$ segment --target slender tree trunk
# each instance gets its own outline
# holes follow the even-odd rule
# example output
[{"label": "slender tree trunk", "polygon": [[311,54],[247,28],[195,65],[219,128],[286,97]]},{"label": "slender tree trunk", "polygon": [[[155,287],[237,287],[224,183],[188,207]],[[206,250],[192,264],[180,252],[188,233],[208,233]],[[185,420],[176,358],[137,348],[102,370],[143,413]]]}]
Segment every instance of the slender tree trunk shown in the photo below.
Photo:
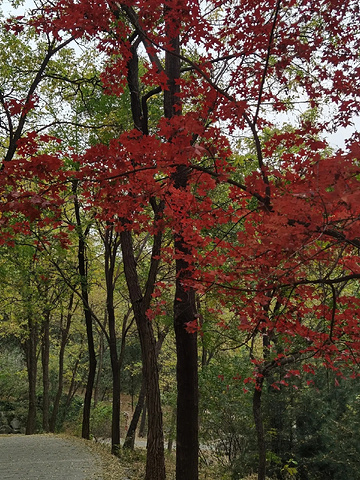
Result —
[{"label": "slender tree trunk", "polygon": [[[136,268],[136,264],[132,242],[131,233],[127,230],[121,231],[121,245],[123,256],[124,268],[125,274],[141,345],[143,372],[143,377],[145,381],[148,412],[147,460],[145,480],[163,480],[166,478],[165,471],[164,444],[162,416],[159,382],[159,376],[156,351],[156,345],[152,325],[146,315],[146,311],[150,302],[151,295],[155,281],[158,263],[157,259],[158,255],[154,256],[154,246],[153,247],[152,266],[150,270],[145,296],[143,296],[140,286]],[[161,243],[161,236],[155,244]],[[160,248],[157,244],[155,248]]]},{"label": "slender tree trunk", "polygon": [[[164,445],[163,427],[156,348],[156,344],[152,325],[147,317],[146,312],[150,306],[158,269],[161,250],[162,231],[154,235],[153,247],[147,281],[144,294],[142,292],[137,272],[131,233],[128,229],[120,233],[125,275],[141,346],[143,375],[145,383],[148,412],[147,457],[145,480],[162,480],[166,479],[165,470]],[[147,114],[141,104],[140,97],[138,58],[135,45],[131,49],[132,55],[128,63],[128,83],[131,100],[131,107],[134,126],[145,135],[148,135]],[[153,197],[150,201],[155,215],[155,226],[161,217],[164,207],[164,202],[157,203]],[[143,106],[146,107],[146,100]]]},{"label": "slender tree trunk", "polygon": [[64,328],[63,321],[63,315],[61,318],[60,328],[61,334],[61,339],[59,355],[58,366],[58,386],[53,406],[53,409],[49,425],[50,432],[55,432],[56,426],[56,422],[58,413],[63,390],[64,363],[64,358],[66,345],[68,341],[72,317],[73,314],[72,311],[74,296],[74,291],[70,295],[66,324]]},{"label": "slender tree trunk", "polygon": [[[134,449],[136,435],[136,431],[137,427],[140,417],[142,410],[144,414],[144,419],[146,416],[146,405],[145,401],[146,395],[145,383],[143,379],[142,382],[137,404],[134,411],[130,425],[128,429],[123,448],[128,449]],[[156,345],[156,354],[157,358],[158,358],[163,342],[168,332],[167,327],[159,336]],[[143,422],[145,427],[145,421]]]},{"label": "slender tree trunk", "polygon": [[86,439],[90,439],[90,421],[91,403],[92,395],[96,372],[96,357],[93,334],[92,317],[88,305],[89,305],[87,281],[85,265],[85,244],[81,238],[79,241],[79,251],[78,255],[79,265],[79,270],[81,278],[81,286],[83,303],[87,337],[89,361],[89,366],[84,402],[82,428],[82,438]]},{"label": "slender tree trunk", "polygon": [[110,338],[110,343],[109,341],[112,375],[112,443],[111,452],[115,455],[119,456],[120,446],[120,391],[121,387],[120,382],[120,369],[117,351],[114,308],[108,306],[108,318]]},{"label": "slender tree trunk", "polygon": [[50,326],[50,311],[45,312],[46,318],[44,319],[43,328],[41,355],[42,365],[43,396],[43,401],[42,408],[43,406],[42,425],[44,432],[49,432],[49,413],[50,403],[49,392],[50,388],[49,371],[50,340],[49,330]]},{"label": "slender tree trunk", "polygon": [[67,410],[70,406],[75,394],[78,389],[79,385],[77,384],[75,380],[78,369],[80,363],[81,357],[76,360],[73,370],[71,380],[64,407],[63,420],[64,421],[66,416],[66,412]]},{"label": "slender tree trunk", "polygon": [[31,435],[35,433],[36,429],[36,424],[37,402],[36,396],[37,364],[37,325],[29,316],[28,321],[28,338],[26,341],[25,346],[28,380],[28,410],[26,428],[26,435]]},{"label": "slender tree trunk", "polygon": [[53,408],[49,423],[49,431],[54,433],[56,428],[56,422],[60,404],[63,388],[64,361],[64,352],[65,350],[62,343],[60,347],[59,358],[59,363],[58,382],[58,386],[56,394],[54,401]]},{"label": "slender tree trunk", "polygon": [[87,339],[89,361],[88,374],[84,402],[82,428],[82,438],[86,439],[90,439],[90,423],[91,403],[96,371],[96,356],[94,343],[92,317],[89,305],[89,291],[87,275],[86,244],[85,240],[88,232],[88,228],[84,233],[82,225],[80,213],[80,206],[77,194],[78,181],[74,179],[72,189],[74,196],[74,207],[78,237],[78,266],[80,278],[81,294],[85,320]]},{"label": "slender tree trunk", "polygon": [[265,439],[262,416],[261,405],[261,399],[263,382],[263,378],[257,378],[253,396],[253,413],[256,431],[257,435],[258,451],[258,480],[265,480],[266,470],[266,448]]},{"label": "slender tree trunk", "polygon": [[[104,335],[103,330],[102,332],[100,328],[99,335],[99,343],[98,364],[97,373],[95,382],[94,393],[94,408],[97,405],[99,397],[99,391],[102,373],[104,356],[105,345],[104,344]],[[105,329],[106,329],[107,321],[107,311],[105,311],[104,328]]]},{"label": "slender tree trunk", "polygon": [[86,327],[88,341],[89,367],[86,388],[84,400],[83,415],[82,428],[82,438],[86,439],[90,439],[90,421],[91,403],[93,387],[96,373],[96,356],[95,352],[91,319],[91,314],[89,320],[88,316],[85,311]]},{"label": "slender tree trunk", "polygon": [[[62,425],[64,422],[66,418],[66,414],[77,391],[79,387],[79,383],[77,381],[76,383],[76,378],[78,370],[82,357],[82,351],[79,356],[77,358],[74,365],[72,370],[72,374],[69,388],[67,393],[63,411],[61,416],[61,420],[60,424]],[[83,345],[84,341],[83,335],[81,338],[81,346]]]},{"label": "slender tree trunk", "polygon": [[120,349],[120,353],[118,353],[117,337],[116,332],[116,323],[114,301],[114,294],[116,279],[115,270],[117,254],[120,243],[120,236],[114,229],[113,224],[108,224],[105,231],[102,235],[103,242],[105,250],[105,272],[107,299],[106,303],[107,309],[107,317],[109,334],[108,339],[110,354],[112,374],[112,454],[118,456],[120,451],[120,416],[121,370],[121,366],[124,356],[126,333],[126,327],[128,315],[125,315],[122,326],[122,333]]},{"label": "slender tree trunk", "polygon": [[115,362],[113,358],[111,362],[112,364],[113,377],[112,380],[112,418],[112,442],[111,453],[114,455],[119,456],[120,448],[120,395],[121,391],[120,374],[120,370],[118,366],[118,361]]},{"label": "slender tree trunk", "polygon": [[142,381],[141,387],[136,406],[129,426],[124,443],[123,448],[126,449],[132,449],[133,451],[135,445],[136,431],[139,420],[145,404],[145,383],[146,382]]}]

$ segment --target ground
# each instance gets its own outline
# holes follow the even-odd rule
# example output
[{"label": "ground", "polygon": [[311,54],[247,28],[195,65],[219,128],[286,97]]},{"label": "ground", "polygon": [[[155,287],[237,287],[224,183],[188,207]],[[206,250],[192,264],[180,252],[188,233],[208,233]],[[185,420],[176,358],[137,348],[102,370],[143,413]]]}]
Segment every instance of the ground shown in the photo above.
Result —
[{"label": "ground", "polygon": [[0,439],[0,479],[5,480],[107,480],[115,479],[128,480],[127,473],[115,458],[105,451],[89,442],[70,437],[50,435],[2,435]]}]

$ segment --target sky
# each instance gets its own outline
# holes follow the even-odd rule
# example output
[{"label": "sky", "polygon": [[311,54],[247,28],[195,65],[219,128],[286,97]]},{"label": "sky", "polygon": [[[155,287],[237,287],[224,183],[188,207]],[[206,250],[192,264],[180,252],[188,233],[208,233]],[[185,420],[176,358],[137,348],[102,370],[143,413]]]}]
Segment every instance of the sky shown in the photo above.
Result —
[{"label": "sky", "polygon": [[[345,148],[345,139],[350,137],[355,131],[360,132],[360,117],[355,117],[357,118],[353,118],[353,125],[345,128],[338,128],[335,132],[326,134],[325,138],[332,148]],[[36,3],[32,0],[19,0],[14,2],[21,4],[16,8],[13,7],[13,2],[6,0],[0,0],[0,7],[3,12],[4,16],[13,15],[20,15],[24,13],[24,10],[31,9]],[[285,117],[280,119],[280,123],[285,122],[291,123],[291,115],[287,118]]]}]

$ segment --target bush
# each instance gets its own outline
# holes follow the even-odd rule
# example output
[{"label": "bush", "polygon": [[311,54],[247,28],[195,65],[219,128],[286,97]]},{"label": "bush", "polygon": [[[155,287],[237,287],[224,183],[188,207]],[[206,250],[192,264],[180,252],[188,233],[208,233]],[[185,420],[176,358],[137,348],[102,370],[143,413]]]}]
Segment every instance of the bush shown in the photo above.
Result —
[{"label": "bush", "polygon": [[92,409],[90,421],[91,434],[96,438],[102,437],[107,438],[111,437],[112,413],[112,406],[107,402],[98,402],[95,408]]}]

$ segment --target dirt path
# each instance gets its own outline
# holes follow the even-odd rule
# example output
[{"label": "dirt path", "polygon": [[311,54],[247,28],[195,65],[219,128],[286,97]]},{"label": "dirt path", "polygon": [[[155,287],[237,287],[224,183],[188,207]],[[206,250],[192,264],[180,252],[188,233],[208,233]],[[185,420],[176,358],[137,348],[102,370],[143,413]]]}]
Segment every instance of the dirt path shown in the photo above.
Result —
[{"label": "dirt path", "polygon": [[8,435],[4,436],[0,436],[0,480],[103,480],[100,459],[97,455],[93,453],[80,441],[65,439],[50,435],[35,435],[31,436],[19,435]]}]

